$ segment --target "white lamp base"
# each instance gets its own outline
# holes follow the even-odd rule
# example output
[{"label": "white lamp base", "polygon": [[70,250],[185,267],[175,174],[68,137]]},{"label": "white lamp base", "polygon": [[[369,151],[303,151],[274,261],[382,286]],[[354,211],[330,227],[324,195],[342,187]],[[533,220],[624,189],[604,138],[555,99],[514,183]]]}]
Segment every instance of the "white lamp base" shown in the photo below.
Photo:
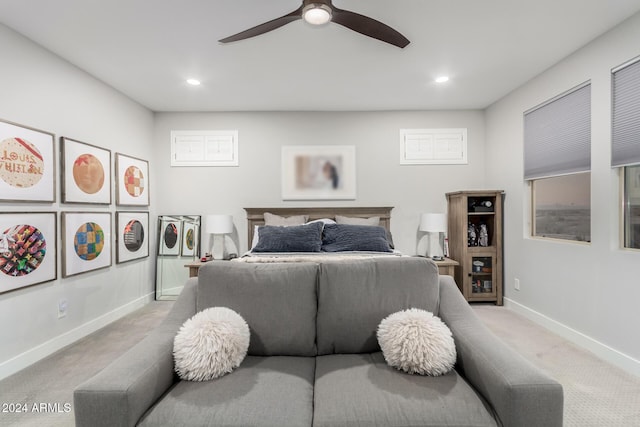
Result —
[{"label": "white lamp base", "polygon": [[226,237],[222,234],[213,234],[213,246],[212,255],[214,260],[224,260],[226,255],[225,250],[225,243],[224,238]]},{"label": "white lamp base", "polygon": [[441,232],[428,232],[428,237],[429,244],[427,253],[427,257],[444,257],[444,252],[442,246],[440,236]]}]

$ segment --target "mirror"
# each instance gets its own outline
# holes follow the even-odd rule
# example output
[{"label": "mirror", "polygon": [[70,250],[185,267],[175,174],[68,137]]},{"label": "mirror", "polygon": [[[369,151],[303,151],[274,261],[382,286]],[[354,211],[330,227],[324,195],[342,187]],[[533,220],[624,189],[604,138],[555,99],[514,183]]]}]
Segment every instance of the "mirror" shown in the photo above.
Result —
[{"label": "mirror", "polygon": [[201,223],[201,216],[191,215],[160,215],[158,219],[157,250],[156,281],[156,300],[176,300],[189,276],[189,264],[198,261],[200,257]]}]

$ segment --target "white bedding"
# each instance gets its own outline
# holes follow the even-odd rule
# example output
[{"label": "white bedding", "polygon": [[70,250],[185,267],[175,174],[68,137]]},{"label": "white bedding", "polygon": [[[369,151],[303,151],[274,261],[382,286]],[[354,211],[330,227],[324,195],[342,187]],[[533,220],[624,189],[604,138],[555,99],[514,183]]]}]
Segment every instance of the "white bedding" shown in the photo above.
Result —
[{"label": "white bedding", "polygon": [[240,258],[233,259],[237,262],[258,263],[293,262],[318,262],[334,260],[354,260],[375,257],[403,256],[401,252],[396,251],[390,252],[369,252],[365,251],[343,252],[292,252],[278,253],[274,252],[256,253],[249,251]]}]

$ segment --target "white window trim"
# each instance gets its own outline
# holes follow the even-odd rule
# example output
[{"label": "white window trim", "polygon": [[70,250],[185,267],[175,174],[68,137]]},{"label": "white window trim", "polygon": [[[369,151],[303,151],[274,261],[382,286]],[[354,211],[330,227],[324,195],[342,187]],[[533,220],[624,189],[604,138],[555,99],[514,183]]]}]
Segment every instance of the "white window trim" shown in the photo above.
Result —
[{"label": "white window trim", "polygon": [[399,140],[400,150],[400,165],[406,165],[435,164],[468,164],[467,145],[467,128],[442,128],[440,129],[400,129],[400,136]]},{"label": "white window trim", "polygon": [[197,166],[202,167],[232,167],[239,166],[238,153],[238,130],[221,130],[189,131],[179,130],[177,131],[171,131],[171,167]]}]

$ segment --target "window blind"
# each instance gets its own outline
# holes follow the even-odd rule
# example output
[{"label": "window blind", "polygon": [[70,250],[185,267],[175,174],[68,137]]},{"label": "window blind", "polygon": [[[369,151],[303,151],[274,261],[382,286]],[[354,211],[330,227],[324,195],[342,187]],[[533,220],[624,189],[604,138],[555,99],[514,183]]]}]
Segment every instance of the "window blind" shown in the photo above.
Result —
[{"label": "window blind", "polygon": [[613,72],[612,81],[612,96],[613,100],[612,115],[612,167],[618,167],[627,165],[640,164],[640,59]]},{"label": "window blind", "polygon": [[540,106],[524,113],[524,176],[526,180],[590,171],[591,161],[591,87],[589,82],[555,98]]}]

